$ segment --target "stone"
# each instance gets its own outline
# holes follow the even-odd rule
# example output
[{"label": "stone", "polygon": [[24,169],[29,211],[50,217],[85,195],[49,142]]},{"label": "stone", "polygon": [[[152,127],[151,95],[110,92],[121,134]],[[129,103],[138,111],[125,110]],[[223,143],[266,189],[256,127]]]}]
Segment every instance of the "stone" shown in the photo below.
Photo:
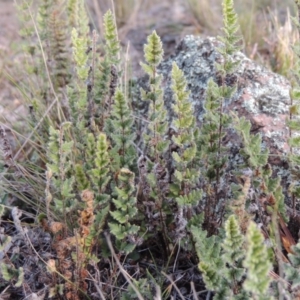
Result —
[{"label": "stone", "polygon": [[[273,176],[281,176],[283,188],[286,196],[290,178],[290,174],[287,163],[289,130],[286,124],[286,120],[289,116],[290,92],[291,86],[288,80],[282,76],[274,73],[246,57],[241,51],[233,57],[241,62],[236,72],[226,78],[226,85],[237,84],[238,88],[233,98],[224,100],[224,113],[235,112],[239,117],[243,116],[251,122],[251,132],[262,136],[262,147],[270,149],[269,162],[273,170]],[[215,64],[223,59],[216,49],[221,45],[219,41],[213,37],[204,38],[188,35],[180,42],[171,56],[163,61],[159,67],[159,73],[163,74],[164,96],[164,101],[169,113],[170,122],[172,118],[173,93],[171,89],[171,67],[174,60],[185,75],[190,93],[190,100],[193,105],[198,127],[203,121],[207,82],[211,77],[218,83]],[[238,153],[242,145],[242,141],[232,127],[227,132],[223,145],[229,148],[229,162],[228,171],[233,170],[244,161]],[[135,102],[136,111],[139,116],[146,117],[148,105],[136,97]],[[144,76],[138,80],[137,86],[147,90],[148,86],[148,79]],[[143,125],[137,131],[141,137],[143,130]],[[227,178],[220,188],[224,188],[228,183]]]},{"label": "stone", "polygon": [[[288,167],[287,156],[290,152],[288,141],[290,133],[285,121],[289,118],[290,92],[291,86],[289,81],[284,77],[269,70],[246,57],[242,52],[237,52],[234,57],[241,62],[235,73],[226,78],[226,84],[231,85],[237,83],[238,88],[233,98],[224,100],[224,113],[235,112],[239,117],[243,116],[251,122],[251,132],[262,136],[262,147],[270,149],[269,162],[273,171],[273,176],[280,176],[286,203],[287,213],[290,218],[290,230],[296,237],[300,223],[300,213],[290,208],[292,200],[287,191],[291,180],[290,171]],[[208,79],[213,77],[214,81],[218,82],[215,66],[215,62],[219,62],[223,59],[217,50],[221,43],[215,38],[203,38],[189,35],[185,37],[178,45],[173,54],[160,65],[159,70],[163,75],[163,82],[165,91],[164,98],[165,104],[172,118],[173,93],[171,89],[171,74],[172,62],[175,61],[179,67],[184,72],[190,92],[190,100],[193,105],[198,127],[202,124],[204,113],[204,104]],[[238,151],[242,146],[242,141],[232,128],[227,131],[227,135],[223,144],[229,148],[229,166],[227,171],[234,170],[242,161]],[[225,190],[230,180],[224,179],[220,188]],[[228,171],[226,176],[230,176]]]},{"label": "stone", "polygon": [[[236,112],[239,117],[244,116],[251,122],[252,126],[251,130],[254,134],[259,132],[262,136],[263,140],[263,147],[267,147],[270,151],[270,159],[269,161],[272,165],[279,166],[285,161],[285,157],[289,152],[289,147],[287,141],[289,135],[289,131],[286,125],[286,120],[289,116],[290,92],[291,87],[289,81],[282,76],[274,73],[246,57],[243,53],[239,52],[233,57],[241,61],[240,65],[236,72],[228,78],[226,83],[230,85],[230,81],[237,83],[238,87],[237,91],[232,99],[226,99],[224,106],[224,114],[232,111]],[[180,43],[173,54],[161,64],[160,69],[164,77],[165,93],[164,97],[165,103],[171,113],[173,94],[171,87],[171,74],[172,62],[175,61],[179,67],[185,74],[190,92],[190,100],[194,106],[195,114],[200,127],[204,113],[203,105],[204,104],[208,78],[213,77],[217,83],[215,62],[220,62],[221,56],[216,49],[220,44],[216,38],[202,38],[189,35],[185,37]],[[229,138],[227,146],[234,146],[236,139]]]}]

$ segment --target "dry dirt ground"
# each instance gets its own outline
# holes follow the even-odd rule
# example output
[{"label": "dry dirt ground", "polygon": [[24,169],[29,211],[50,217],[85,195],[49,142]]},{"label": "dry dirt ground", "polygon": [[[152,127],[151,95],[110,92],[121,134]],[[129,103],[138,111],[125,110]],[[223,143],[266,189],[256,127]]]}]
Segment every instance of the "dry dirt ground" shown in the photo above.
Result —
[{"label": "dry dirt ground", "polygon": [[[143,58],[143,46],[146,41],[146,37],[155,29],[161,37],[164,45],[165,55],[166,56],[173,52],[175,45],[187,34],[208,35],[212,34],[208,29],[202,28],[193,16],[191,10],[188,9],[187,0],[135,0],[140,3],[139,10],[130,17],[125,25],[119,29],[119,34],[124,50],[129,49],[128,53],[131,59],[132,70],[134,75],[140,75],[142,72],[139,63]],[[17,15],[17,11],[14,3],[21,0],[0,0],[0,122],[16,123],[20,116],[26,115],[27,111],[22,104],[21,97],[15,86],[11,81],[15,80],[17,84],[18,79],[15,72],[11,80],[9,77],[16,65],[20,64],[20,57],[21,53],[20,48],[21,41],[18,34],[19,26]],[[93,19],[92,23],[97,27],[106,8],[102,6],[100,12],[95,9],[95,2],[100,7],[99,3],[110,3],[110,0],[86,0],[90,11],[89,12]],[[287,6],[292,7],[291,3],[294,0],[286,0],[282,2],[277,0],[268,1],[263,2],[276,3],[277,11],[286,13]],[[249,2],[245,0],[236,0],[236,6],[240,12],[244,4]],[[133,2],[128,0],[113,0],[117,3],[128,3]],[[216,21],[212,25],[219,30],[220,26]],[[212,7],[214,12],[219,11],[221,7]],[[212,5],[220,2],[220,0],[208,2]]]},{"label": "dry dirt ground", "polygon": [[14,5],[14,1],[10,0],[0,0],[0,115],[1,119],[6,119],[10,122],[14,121],[13,112],[20,115],[22,108],[22,104],[12,84],[8,78],[7,72],[11,69],[16,61],[16,53],[15,49],[17,44],[20,40],[18,36],[18,21],[16,13],[16,9]]},{"label": "dry dirt ground", "polygon": [[[156,0],[144,0],[138,13],[123,27],[119,31],[120,38],[124,49],[129,49],[129,55],[131,59],[132,71],[134,75],[141,75],[141,69],[138,64],[143,58],[143,45],[145,44],[147,36],[155,29],[161,37],[164,45],[165,56],[168,56],[174,49],[175,45],[179,42],[181,38],[187,34],[193,34],[199,32],[199,28],[188,9],[183,0],[164,0],[160,1]],[[14,126],[20,120],[27,115],[27,109],[22,102],[22,98],[11,79],[9,78],[12,73],[13,68],[20,63],[19,57],[21,53],[20,46],[21,39],[18,34],[19,26],[17,11],[13,0],[0,0],[0,122],[8,123]],[[95,20],[98,16],[92,10],[91,14]],[[94,1],[90,0],[91,8]],[[19,80],[13,76],[13,80]],[[97,25],[97,20],[93,23]]]}]

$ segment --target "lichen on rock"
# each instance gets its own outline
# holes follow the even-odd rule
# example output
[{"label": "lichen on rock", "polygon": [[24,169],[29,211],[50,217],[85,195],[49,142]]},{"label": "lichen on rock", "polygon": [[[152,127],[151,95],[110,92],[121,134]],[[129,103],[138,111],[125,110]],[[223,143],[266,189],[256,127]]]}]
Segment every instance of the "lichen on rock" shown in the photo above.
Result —
[{"label": "lichen on rock", "polygon": [[[288,116],[290,99],[289,92],[291,88],[289,81],[285,78],[252,61],[239,51],[235,56],[241,62],[239,67],[235,73],[225,79],[228,85],[237,83],[237,91],[235,95],[232,99],[225,99],[224,106],[224,113],[235,112],[240,116],[244,116],[251,121],[252,127],[251,131],[254,133],[260,132],[263,138],[264,146],[269,148],[271,156],[270,157],[271,163],[280,164],[281,159],[276,158],[277,155],[281,157],[286,155],[289,150],[287,142],[288,136],[288,129],[285,121]],[[222,58],[216,48],[220,46],[220,42],[215,38],[202,38],[189,35],[185,37],[177,47],[173,55],[161,64],[160,69],[164,76],[165,92],[165,104],[171,112],[172,92],[170,88],[171,80],[170,70],[171,70],[172,61],[175,61],[185,74],[190,92],[190,100],[193,105],[198,123],[200,126],[204,113],[203,105],[204,103],[208,79],[212,76],[217,83],[218,81],[215,65],[215,62],[220,62]]]}]

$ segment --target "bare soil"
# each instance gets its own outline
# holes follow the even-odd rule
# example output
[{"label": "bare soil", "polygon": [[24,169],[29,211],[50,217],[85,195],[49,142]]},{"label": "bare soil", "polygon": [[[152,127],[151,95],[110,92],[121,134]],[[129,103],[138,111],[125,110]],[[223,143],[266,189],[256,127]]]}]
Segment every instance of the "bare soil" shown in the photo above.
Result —
[{"label": "bare soil", "polygon": [[13,66],[15,62],[16,57],[16,53],[15,49],[17,44],[20,40],[18,33],[19,28],[18,23],[16,8],[14,5],[14,1],[8,0],[0,0],[0,117],[6,119],[10,123],[14,121],[13,113],[11,112],[20,113],[22,109],[22,104],[15,91],[12,84],[9,79],[7,73]]},{"label": "bare soil", "polygon": [[[184,35],[199,33],[199,28],[182,0],[172,1],[158,1],[144,1],[137,15],[130,19],[129,22],[119,29],[119,34],[123,47],[128,50],[129,55],[131,62],[132,74],[139,77],[142,73],[139,62],[143,60],[143,45],[145,44],[147,36],[155,29],[162,39],[165,53],[165,57],[172,53],[175,46]],[[27,114],[27,108],[24,107],[21,97],[14,84],[9,77],[14,66],[20,63],[19,57],[20,55],[20,42],[22,41],[18,34],[19,26],[17,11],[13,0],[0,0],[0,120],[5,123],[15,124]],[[97,16],[92,12],[96,23]]]}]

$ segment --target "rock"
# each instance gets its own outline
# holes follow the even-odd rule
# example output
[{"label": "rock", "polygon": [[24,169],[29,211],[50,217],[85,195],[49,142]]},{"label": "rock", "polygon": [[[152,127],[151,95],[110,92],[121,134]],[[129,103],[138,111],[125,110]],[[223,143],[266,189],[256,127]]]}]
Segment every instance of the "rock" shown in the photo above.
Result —
[{"label": "rock", "polygon": [[[289,118],[290,92],[291,86],[288,80],[282,76],[275,73],[249,59],[243,53],[239,52],[234,56],[241,62],[236,72],[226,78],[226,84],[231,85],[237,83],[237,91],[231,99],[226,99],[224,105],[224,113],[235,112],[239,117],[243,116],[251,122],[251,132],[262,136],[262,147],[269,149],[269,163],[272,168],[274,177],[280,176],[283,190],[285,203],[290,206],[292,201],[288,189],[291,179],[291,174],[286,160],[290,150],[288,145],[289,131],[285,120]],[[172,119],[172,114],[173,93],[171,89],[171,74],[172,62],[175,61],[179,67],[184,72],[190,92],[190,100],[193,104],[198,127],[203,122],[205,97],[208,81],[212,76],[214,81],[218,82],[215,66],[215,62],[221,62],[222,56],[215,50],[221,45],[216,38],[204,38],[192,36],[186,36],[179,44],[172,55],[159,66],[159,72],[163,75],[164,95],[165,104],[168,110],[170,119]],[[242,140],[235,132],[233,128],[229,128],[226,137],[223,141],[223,145],[229,147],[229,163],[227,171],[221,180],[218,191],[220,200],[228,198],[228,185],[232,182],[236,182],[231,171],[237,169],[238,165],[243,164],[243,158],[239,155],[239,151],[242,146]],[[133,103],[139,120],[146,118],[148,106],[146,102],[141,101],[137,93],[133,93]],[[286,206],[290,221],[290,230],[296,237],[300,224],[300,213],[294,211]],[[144,76],[137,81],[136,92],[139,88],[148,89],[148,78]],[[140,137],[144,129],[141,124],[138,131]],[[251,191],[253,203],[258,200],[253,198],[254,193]]]},{"label": "rock", "polygon": [[[235,112],[239,117],[243,116],[252,123],[251,132],[254,134],[258,133],[262,135],[262,148],[268,148],[270,153],[269,160],[275,175],[283,178],[282,183],[286,194],[290,176],[286,157],[289,152],[288,140],[289,131],[285,121],[289,117],[290,91],[291,87],[289,81],[284,77],[273,72],[249,59],[243,53],[239,52],[234,56],[241,62],[236,72],[226,78],[226,84],[231,85],[237,83],[238,87],[233,98],[224,100],[224,113]],[[190,92],[190,100],[193,104],[198,127],[203,120],[206,91],[208,79],[212,77],[217,82],[215,62],[220,62],[222,58],[216,49],[221,43],[215,38],[204,38],[192,36],[186,36],[179,44],[172,55],[159,66],[159,72],[163,75],[164,95],[164,101],[169,113],[170,119],[172,119],[172,113],[173,93],[171,89],[171,74],[172,62],[175,61],[179,67],[184,72]],[[136,91],[133,96],[133,104],[139,123],[136,134],[141,137],[144,125],[142,119],[147,117],[148,102],[141,101],[138,92],[139,88],[148,89],[148,79],[145,75],[137,81]],[[223,142],[224,146],[229,147],[230,164],[228,172],[244,161],[238,153],[243,143],[231,127],[227,132],[227,136]]]},{"label": "rock", "polygon": [[[289,131],[285,121],[289,116],[290,92],[291,86],[287,79],[250,60],[243,53],[239,52],[234,56],[241,62],[236,72],[226,78],[226,84],[231,85],[237,83],[238,87],[233,98],[224,100],[224,113],[235,112],[239,117],[243,116],[251,122],[251,132],[261,134],[263,142],[261,147],[270,149],[269,162],[273,170],[273,176],[280,176],[282,180],[281,184],[283,188],[286,203],[291,202],[287,192],[290,181],[290,173],[286,158],[289,151],[288,141]],[[172,55],[167,59],[163,61],[159,68],[159,72],[163,75],[164,95],[164,101],[169,113],[170,119],[172,119],[172,113],[173,93],[171,89],[171,74],[172,62],[175,61],[179,67],[184,72],[190,92],[190,100],[193,104],[198,127],[202,124],[204,113],[204,106],[208,79],[213,77],[214,81],[218,82],[215,66],[215,62],[221,62],[222,56],[215,50],[221,43],[215,38],[203,38],[192,36],[186,36],[179,44]],[[236,169],[244,162],[243,158],[239,155],[239,151],[242,146],[242,140],[231,127],[230,127],[222,144],[229,148],[229,163],[225,178],[221,179],[220,190],[227,190],[227,186],[231,181],[231,171]],[[134,103],[139,121],[147,116],[148,103],[136,97]],[[144,76],[138,80],[137,87],[148,90],[148,78]],[[142,136],[144,122],[140,121],[137,130],[138,137]]]},{"label": "rock", "polygon": [[[237,83],[238,87],[235,95],[230,99],[226,99],[224,106],[224,113],[236,112],[239,117],[243,116],[251,122],[251,130],[253,134],[260,133],[263,141],[262,146],[269,149],[269,162],[273,170],[273,176],[280,176],[286,204],[291,205],[291,198],[288,192],[290,181],[290,172],[286,158],[290,150],[288,145],[289,131],[285,121],[289,118],[290,92],[291,86],[288,80],[282,76],[273,72],[249,59],[243,53],[239,52],[234,56],[241,62],[237,71],[226,79],[226,84]],[[216,49],[220,44],[216,38],[204,38],[192,36],[186,36],[180,43],[173,54],[161,64],[160,71],[163,75],[165,88],[164,100],[172,119],[172,111],[173,93],[171,89],[171,72],[173,60],[185,74],[190,92],[190,100],[193,104],[198,125],[200,127],[203,120],[205,97],[208,79],[212,76],[217,83],[215,62],[220,62],[222,58]],[[233,170],[242,162],[239,152],[242,142],[233,129],[229,129],[224,144],[230,149],[229,154],[230,163],[227,171]],[[300,224],[300,214],[286,206],[290,221],[290,230],[296,237]],[[221,184],[220,188],[225,190],[230,179],[225,179]],[[226,177],[230,178],[230,172],[226,172]]]},{"label": "rock", "polygon": [[[289,107],[290,99],[289,92],[291,87],[289,81],[282,76],[278,75],[250,60],[243,53],[239,52],[234,56],[242,62],[237,71],[226,79],[228,84],[237,82],[238,86],[237,92],[232,99],[226,99],[224,106],[224,113],[234,111],[240,116],[244,116],[251,121],[253,133],[261,132],[263,139],[263,146],[270,150],[270,164],[277,166],[282,166],[285,160],[284,157],[288,153],[289,149],[287,142],[289,132],[285,121],[289,114]],[[172,61],[175,61],[185,74],[190,92],[190,99],[194,106],[196,117],[200,127],[203,117],[204,111],[203,106],[208,78],[213,77],[217,82],[216,73],[215,62],[222,59],[216,48],[220,45],[216,38],[203,38],[192,36],[186,36],[177,47],[173,55],[161,64],[160,70],[164,76],[165,92],[164,98],[167,107],[171,111],[171,107],[173,95],[170,87],[171,81],[171,75]],[[227,145],[232,146],[236,143],[236,139],[229,138]]]}]

